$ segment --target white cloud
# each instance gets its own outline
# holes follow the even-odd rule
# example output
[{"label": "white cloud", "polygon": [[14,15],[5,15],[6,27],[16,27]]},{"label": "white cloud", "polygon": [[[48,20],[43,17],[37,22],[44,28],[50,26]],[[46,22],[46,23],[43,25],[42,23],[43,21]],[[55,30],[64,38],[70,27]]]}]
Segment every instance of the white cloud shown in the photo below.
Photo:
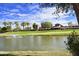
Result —
[{"label": "white cloud", "polygon": [[8,14],[12,16],[16,14],[17,13],[10,13]]},{"label": "white cloud", "polygon": [[29,9],[32,10],[36,8],[37,9],[39,9],[39,5],[31,6],[33,5],[29,6]]},{"label": "white cloud", "polygon": [[9,11],[11,12],[20,12],[19,9],[13,9],[11,10]]},{"label": "white cloud", "polygon": [[22,14],[18,13],[20,14],[16,14],[21,17],[25,17],[29,15],[27,14]]},{"label": "white cloud", "polygon": [[[49,21],[52,22],[53,24],[59,23],[63,25],[67,25],[67,23],[70,21],[73,22],[75,24],[77,23],[77,21],[74,15],[74,19],[66,20],[66,18],[71,17],[68,15],[70,13],[70,11],[68,13],[59,13],[59,16],[57,16],[57,14],[52,14],[53,12],[55,12],[56,8],[55,7],[44,8],[40,9],[41,10],[41,12],[38,11],[35,11],[36,12],[36,14],[21,14],[21,13],[10,13],[10,15],[15,15],[15,14],[19,16],[21,20],[18,20],[18,21],[27,21],[30,22],[31,24],[35,22],[38,23],[38,24],[43,21]],[[18,9],[11,10],[12,12],[18,12],[19,10]],[[31,9],[37,8],[37,6],[36,7],[33,7]],[[21,8],[21,6],[18,6],[19,8]],[[58,19],[55,18],[59,17]],[[17,21],[17,20],[14,20],[14,21]],[[73,21],[73,20],[75,20]],[[59,16],[60,16],[60,17]]]}]

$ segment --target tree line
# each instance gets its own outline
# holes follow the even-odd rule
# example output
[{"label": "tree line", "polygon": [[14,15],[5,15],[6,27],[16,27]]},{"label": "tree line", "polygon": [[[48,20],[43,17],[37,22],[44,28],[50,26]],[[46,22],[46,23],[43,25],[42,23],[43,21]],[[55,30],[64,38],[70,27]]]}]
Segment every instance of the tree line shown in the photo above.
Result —
[{"label": "tree line", "polygon": [[[16,22],[4,22],[1,24],[5,25],[1,28],[0,26],[0,32],[4,32],[13,31],[18,31],[23,30],[21,31],[25,30],[36,30],[41,29],[39,30],[46,29],[51,29],[52,27],[52,23],[50,22],[43,22],[40,24],[41,26],[40,28],[39,25],[37,23],[33,23],[31,28],[29,25],[31,24],[28,22],[20,22],[22,23]],[[12,28],[13,25],[15,25],[15,28]],[[20,27],[21,25],[22,27],[23,28]],[[34,29],[32,29],[32,28],[33,28]]]},{"label": "tree line", "polygon": [[[8,31],[25,31],[25,30],[48,30],[53,28],[53,25],[52,22],[48,22],[47,20],[46,22],[42,22],[40,23],[41,26],[38,25],[37,23],[33,23],[31,27],[29,22],[21,22],[20,24],[19,22],[9,22],[8,20],[7,22],[2,22],[2,23],[4,25],[2,28],[0,27],[0,32],[8,32]],[[68,26],[72,26],[73,25],[72,22],[70,22],[68,23]],[[57,24],[55,24],[56,26]],[[59,25],[61,25],[60,23]],[[14,28],[12,28],[14,26]],[[15,25],[15,26],[14,25]],[[63,26],[63,25],[62,26]]]}]

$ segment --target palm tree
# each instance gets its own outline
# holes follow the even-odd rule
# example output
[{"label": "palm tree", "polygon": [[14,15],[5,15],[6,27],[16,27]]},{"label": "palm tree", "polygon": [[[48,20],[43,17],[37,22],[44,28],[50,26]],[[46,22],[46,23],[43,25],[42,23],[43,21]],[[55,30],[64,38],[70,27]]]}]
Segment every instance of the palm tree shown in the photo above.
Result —
[{"label": "palm tree", "polygon": [[28,22],[26,22],[26,25],[29,26],[31,24]]},{"label": "palm tree", "polygon": [[73,4],[69,3],[44,3],[40,4],[41,9],[43,7],[50,7],[48,6],[52,7],[50,6],[56,6],[56,10],[57,9],[55,13],[55,14],[59,15],[58,14],[60,11],[65,12],[63,11],[68,12],[69,10],[73,11],[74,9],[77,19],[79,25],[79,3],[71,3]]},{"label": "palm tree", "polygon": [[27,22],[22,22],[21,25],[23,28],[24,31],[25,26],[29,26],[29,23]]},{"label": "palm tree", "polygon": [[9,26],[11,27],[12,26],[12,22],[8,22]]},{"label": "palm tree", "polygon": [[17,29],[19,27],[19,23],[17,22],[15,22],[14,23],[16,26]]},{"label": "palm tree", "polygon": [[33,28],[34,30],[38,30],[38,25],[35,23],[33,23]]},{"label": "palm tree", "polygon": [[6,28],[7,25],[7,22],[3,22],[3,24]]},{"label": "palm tree", "polygon": [[11,28],[12,22],[3,22],[4,25],[7,29],[7,31],[11,31]]},{"label": "palm tree", "polygon": [[12,31],[12,22],[7,22],[7,27],[8,31]]},{"label": "palm tree", "polygon": [[27,25],[26,22],[22,22],[21,25],[23,28],[24,31],[24,27]]},{"label": "palm tree", "polygon": [[11,27],[10,28],[12,27],[12,22],[7,22],[7,25]]}]

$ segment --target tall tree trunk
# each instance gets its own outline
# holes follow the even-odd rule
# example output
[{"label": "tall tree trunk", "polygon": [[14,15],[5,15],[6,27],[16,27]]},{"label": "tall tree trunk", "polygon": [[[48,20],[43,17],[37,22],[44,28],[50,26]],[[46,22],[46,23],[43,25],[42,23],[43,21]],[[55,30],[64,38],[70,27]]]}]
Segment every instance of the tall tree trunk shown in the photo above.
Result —
[{"label": "tall tree trunk", "polygon": [[73,4],[73,8],[75,11],[78,23],[79,26],[79,3],[73,3],[72,6]]}]

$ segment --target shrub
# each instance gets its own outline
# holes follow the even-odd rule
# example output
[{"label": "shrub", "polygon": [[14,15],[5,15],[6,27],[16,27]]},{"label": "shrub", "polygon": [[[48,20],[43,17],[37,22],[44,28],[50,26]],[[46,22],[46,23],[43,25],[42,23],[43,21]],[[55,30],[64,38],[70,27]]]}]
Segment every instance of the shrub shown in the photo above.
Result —
[{"label": "shrub", "polygon": [[33,23],[33,28],[34,30],[38,30],[38,25],[35,23]]},{"label": "shrub", "polygon": [[76,32],[74,31],[68,36],[67,49],[74,55],[79,55],[79,37],[78,37]]},{"label": "shrub", "polygon": [[8,32],[12,31],[11,26],[8,26],[6,27]]},{"label": "shrub", "polygon": [[52,23],[50,22],[42,22],[41,25],[42,28],[47,29],[51,29],[52,27]]},{"label": "shrub", "polygon": [[4,27],[2,28],[1,29],[2,34],[3,32],[7,32],[7,28],[6,27]]}]

